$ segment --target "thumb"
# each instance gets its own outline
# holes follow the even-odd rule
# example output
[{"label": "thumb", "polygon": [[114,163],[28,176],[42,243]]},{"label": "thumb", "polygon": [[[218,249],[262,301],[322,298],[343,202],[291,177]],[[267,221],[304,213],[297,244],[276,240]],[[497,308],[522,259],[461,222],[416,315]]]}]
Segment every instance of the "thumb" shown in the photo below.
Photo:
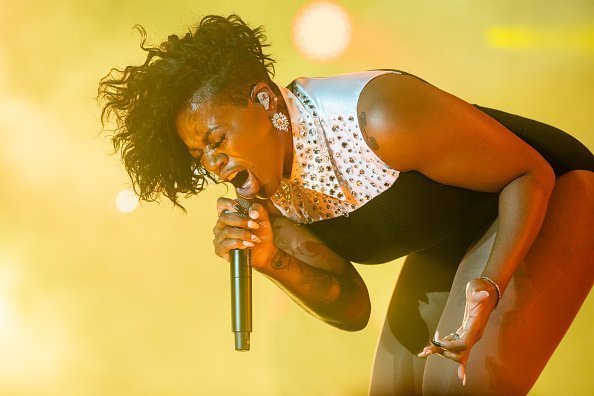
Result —
[{"label": "thumb", "polygon": [[490,293],[484,290],[479,290],[481,291],[473,291],[471,295],[473,301],[477,302],[481,302],[485,300],[489,297]]},{"label": "thumb", "polygon": [[462,381],[462,385],[464,386],[466,382],[466,379],[465,368],[464,364],[460,364],[457,371],[458,371],[458,378]]}]

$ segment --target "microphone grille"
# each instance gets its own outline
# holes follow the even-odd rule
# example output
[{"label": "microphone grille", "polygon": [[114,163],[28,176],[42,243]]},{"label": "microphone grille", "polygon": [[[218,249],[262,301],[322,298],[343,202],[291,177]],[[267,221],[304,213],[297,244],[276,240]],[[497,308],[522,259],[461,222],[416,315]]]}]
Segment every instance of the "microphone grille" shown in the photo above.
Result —
[{"label": "microphone grille", "polygon": [[249,209],[251,205],[251,203],[245,199],[242,198],[238,198],[235,200],[237,203],[241,208],[241,212],[246,215],[248,215]]},{"label": "microphone grille", "polygon": [[250,202],[245,199],[241,198],[237,198],[235,201],[239,207],[239,211],[235,212],[228,210],[224,211],[227,213],[231,213],[244,218],[249,218],[249,209],[251,205]]}]

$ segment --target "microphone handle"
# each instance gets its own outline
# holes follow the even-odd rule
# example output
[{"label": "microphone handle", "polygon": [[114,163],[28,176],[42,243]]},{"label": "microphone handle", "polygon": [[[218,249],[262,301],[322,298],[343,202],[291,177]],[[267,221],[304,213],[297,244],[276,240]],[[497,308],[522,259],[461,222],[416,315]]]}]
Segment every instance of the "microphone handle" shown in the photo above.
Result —
[{"label": "microphone handle", "polygon": [[252,330],[252,272],[249,249],[232,249],[230,253],[231,298],[232,312],[232,327],[235,337],[235,350],[240,351],[250,351],[250,333]]}]

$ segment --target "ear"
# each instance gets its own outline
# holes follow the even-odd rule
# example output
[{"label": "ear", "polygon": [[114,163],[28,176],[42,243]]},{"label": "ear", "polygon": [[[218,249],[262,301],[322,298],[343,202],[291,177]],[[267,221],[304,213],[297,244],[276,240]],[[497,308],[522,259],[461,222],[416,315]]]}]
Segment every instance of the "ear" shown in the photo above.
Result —
[{"label": "ear", "polygon": [[[278,102],[279,100],[274,92],[267,83],[263,82],[259,82],[253,86],[250,95],[250,100],[260,105],[263,109],[271,114],[278,112]],[[269,98],[268,103],[268,109],[265,108],[263,101],[267,96]]]}]

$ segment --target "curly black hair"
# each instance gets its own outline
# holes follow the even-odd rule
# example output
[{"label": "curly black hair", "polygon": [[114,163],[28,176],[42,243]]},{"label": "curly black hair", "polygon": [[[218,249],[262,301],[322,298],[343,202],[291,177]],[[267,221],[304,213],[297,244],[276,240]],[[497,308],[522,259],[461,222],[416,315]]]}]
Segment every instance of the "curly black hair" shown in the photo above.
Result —
[{"label": "curly black hair", "polygon": [[194,94],[200,92],[200,99],[219,104],[247,105],[251,87],[261,80],[273,86],[274,60],[263,51],[268,46],[262,25],[252,30],[239,16],[233,14],[227,17],[212,15],[205,16],[196,27],[181,38],[176,35],[171,35],[157,47],[146,47],[147,32],[141,25],[134,26],[141,34],[140,48],[148,53],[143,65],[126,67],[122,70],[114,68],[100,80],[97,99],[102,104],[101,121],[104,128],[111,118],[115,118],[116,127],[110,137],[115,151],[121,153],[123,164],[132,181],[133,188],[142,201],[156,201],[161,193],[171,200],[175,206],[183,208],[178,199],[178,193],[187,197],[203,190],[209,181],[216,182],[213,176],[192,157],[176,132],[175,117]]}]

